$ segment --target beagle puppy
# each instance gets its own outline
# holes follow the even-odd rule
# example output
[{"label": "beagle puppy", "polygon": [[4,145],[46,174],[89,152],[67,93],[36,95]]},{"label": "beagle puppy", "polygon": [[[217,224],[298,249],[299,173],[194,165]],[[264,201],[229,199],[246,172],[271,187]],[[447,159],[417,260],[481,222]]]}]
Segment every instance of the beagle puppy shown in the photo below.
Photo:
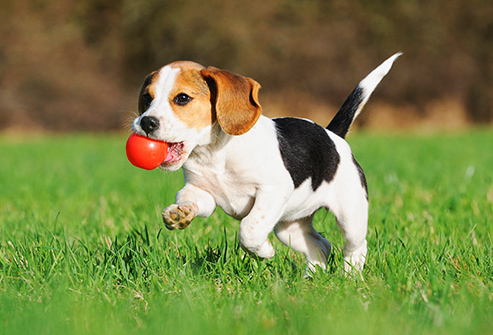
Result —
[{"label": "beagle puppy", "polygon": [[322,208],[329,209],[335,216],[345,239],[344,254],[346,272],[363,269],[367,252],[368,191],[365,176],[344,138],[353,122],[382,78],[387,74],[399,53],[388,59],[363,79],[350,95],[328,126],[324,128],[308,120],[299,118],[280,118],[270,119],[260,114],[262,110],[258,97],[260,86],[255,80],[212,67],[207,68],[189,61],[174,62],[150,74],[145,80],[141,89],[138,104],[140,115],[133,121],[132,128],[137,134],[168,142],[169,152],[160,168],[169,172],[183,167],[185,186],[176,194],[176,203],[167,207],[162,214],[165,225],[169,230],[186,228],[195,217],[209,217],[218,205],[233,218],[241,221],[239,229],[239,243],[246,252],[262,259],[273,257],[275,252],[267,236],[273,231],[284,244],[306,256],[308,274],[318,266],[325,270],[327,258],[331,251],[331,244],[312,227],[313,213]]}]

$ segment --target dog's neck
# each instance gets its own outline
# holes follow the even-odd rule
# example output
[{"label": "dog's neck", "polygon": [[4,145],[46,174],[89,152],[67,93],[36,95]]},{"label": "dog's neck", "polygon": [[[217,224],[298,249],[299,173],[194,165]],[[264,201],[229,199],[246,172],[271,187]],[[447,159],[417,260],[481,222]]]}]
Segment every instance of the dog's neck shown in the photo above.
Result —
[{"label": "dog's neck", "polygon": [[221,150],[222,149],[232,140],[234,136],[230,135],[223,131],[223,130],[217,121],[212,127],[211,130],[211,135],[210,144],[207,146],[210,146],[210,150],[217,151]]},{"label": "dog's neck", "polygon": [[210,138],[206,141],[202,141],[206,143],[197,145],[192,151],[187,161],[185,162],[184,167],[186,169],[190,167],[191,165],[195,166],[196,163],[203,164],[207,164],[212,161],[217,161],[217,156],[224,152],[224,147],[226,147],[234,137],[234,136],[228,134],[223,131],[218,122],[212,125],[210,133],[206,135]]}]

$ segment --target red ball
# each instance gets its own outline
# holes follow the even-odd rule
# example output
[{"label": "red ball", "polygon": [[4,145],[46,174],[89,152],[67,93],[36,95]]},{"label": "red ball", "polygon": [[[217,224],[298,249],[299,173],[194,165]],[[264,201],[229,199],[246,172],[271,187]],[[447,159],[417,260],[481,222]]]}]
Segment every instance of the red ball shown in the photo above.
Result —
[{"label": "red ball", "polygon": [[135,166],[143,169],[150,170],[157,168],[160,164],[164,162],[168,152],[168,146],[166,142],[156,140],[133,133],[132,133],[128,139],[126,145],[126,154],[129,161]]}]

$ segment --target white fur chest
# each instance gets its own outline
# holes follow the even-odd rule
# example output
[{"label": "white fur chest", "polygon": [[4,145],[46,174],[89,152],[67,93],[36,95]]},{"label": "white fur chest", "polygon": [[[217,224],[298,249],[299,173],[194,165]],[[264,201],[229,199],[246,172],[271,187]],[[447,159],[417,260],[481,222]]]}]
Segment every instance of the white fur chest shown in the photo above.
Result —
[{"label": "white fur chest", "polygon": [[214,156],[214,159],[205,159],[202,152],[198,158],[195,154],[191,156],[183,168],[185,177],[185,183],[193,185],[207,192],[213,196],[217,206],[221,207],[227,214],[237,219],[241,219],[248,214],[253,205],[255,199],[256,189],[255,185],[246,181],[249,179],[246,171],[239,170],[232,166],[222,156],[222,152]]},{"label": "white fur chest", "polygon": [[216,146],[197,146],[183,167],[186,184],[191,184],[207,192],[212,195],[216,203],[220,207],[229,215],[237,219],[241,219],[249,213],[254,203],[258,191],[269,186],[290,184],[290,177],[283,164],[279,151],[274,127],[270,119],[261,117],[259,121],[247,134],[222,139],[222,144],[220,148]]}]

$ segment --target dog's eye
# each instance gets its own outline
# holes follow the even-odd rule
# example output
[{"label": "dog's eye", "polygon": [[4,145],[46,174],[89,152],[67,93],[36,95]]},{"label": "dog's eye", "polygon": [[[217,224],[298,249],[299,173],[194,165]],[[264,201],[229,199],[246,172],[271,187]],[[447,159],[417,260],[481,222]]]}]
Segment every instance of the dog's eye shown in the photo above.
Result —
[{"label": "dog's eye", "polygon": [[175,97],[173,100],[174,103],[180,106],[184,106],[190,102],[193,98],[184,93],[181,93],[176,96]]},{"label": "dog's eye", "polygon": [[153,100],[151,95],[149,93],[145,93],[143,96],[143,101],[145,105],[150,105],[152,101]]},{"label": "dog's eye", "polygon": [[144,93],[141,98],[141,102],[139,105],[139,111],[141,115],[149,108],[153,100],[152,96],[148,93]]}]

